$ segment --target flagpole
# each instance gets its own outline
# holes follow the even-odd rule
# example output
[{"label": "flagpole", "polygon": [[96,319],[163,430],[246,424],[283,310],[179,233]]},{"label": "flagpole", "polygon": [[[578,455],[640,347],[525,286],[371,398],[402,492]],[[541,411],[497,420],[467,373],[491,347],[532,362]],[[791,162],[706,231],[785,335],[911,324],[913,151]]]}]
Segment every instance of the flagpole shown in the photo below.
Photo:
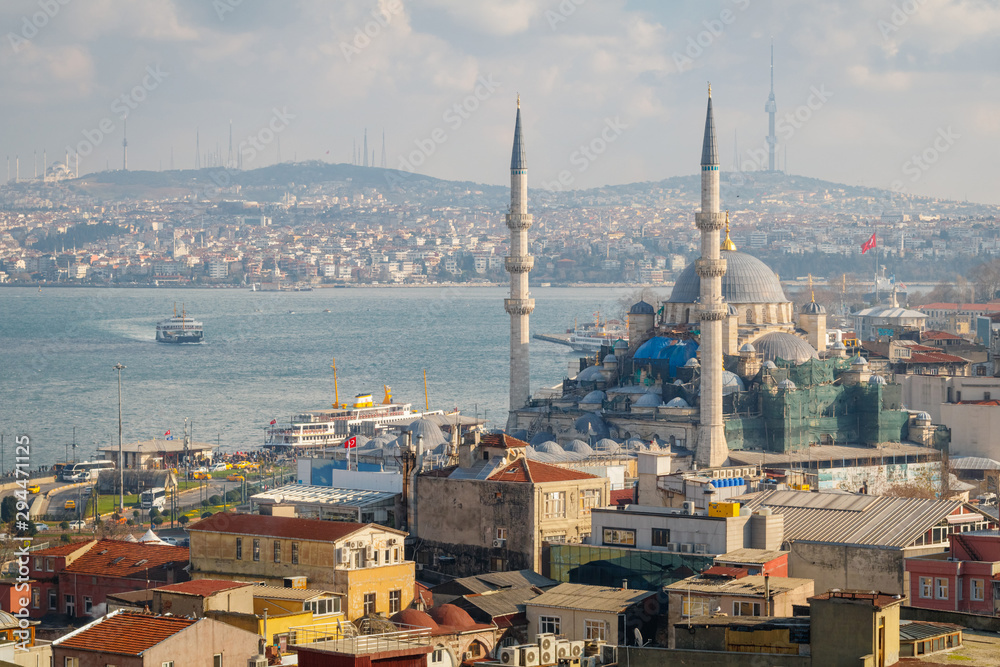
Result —
[{"label": "flagpole", "polygon": [[875,299],[873,305],[878,305],[880,302],[879,288],[878,284],[879,262],[879,249],[877,241],[877,230],[873,230],[873,239],[875,239],[874,245],[876,250],[875,257],[874,287],[874,293]]}]

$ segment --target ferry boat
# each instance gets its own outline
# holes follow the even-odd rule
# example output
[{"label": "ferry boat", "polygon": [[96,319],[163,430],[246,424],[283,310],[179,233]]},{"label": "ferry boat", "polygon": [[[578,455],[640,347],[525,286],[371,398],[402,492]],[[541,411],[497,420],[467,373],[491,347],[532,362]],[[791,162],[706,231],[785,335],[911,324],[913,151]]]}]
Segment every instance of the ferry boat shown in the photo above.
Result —
[{"label": "ferry boat", "polygon": [[156,327],[156,341],[167,343],[200,343],[203,339],[203,323],[187,317],[182,304],[181,317],[177,316],[175,304],[173,317],[159,322]]},{"label": "ferry boat", "polygon": [[602,346],[611,346],[617,339],[628,341],[628,327],[617,320],[606,320],[602,322],[599,311],[595,316],[595,322],[591,324],[585,324],[581,326],[575,326],[573,330],[569,330],[568,344],[574,351],[590,353],[599,352]]},{"label": "ferry boat", "polygon": [[345,440],[354,435],[374,436],[393,425],[404,424],[426,416],[445,414],[443,410],[413,411],[411,403],[393,403],[391,396],[391,388],[384,386],[385,396],[382,404],[375,404],[371,394],[357,394],[352,405],[334,403],[332,408],[293,415],[285,422],[277,422],[266,429],[264,447],[269,449],[298,451],[342,445]]}]

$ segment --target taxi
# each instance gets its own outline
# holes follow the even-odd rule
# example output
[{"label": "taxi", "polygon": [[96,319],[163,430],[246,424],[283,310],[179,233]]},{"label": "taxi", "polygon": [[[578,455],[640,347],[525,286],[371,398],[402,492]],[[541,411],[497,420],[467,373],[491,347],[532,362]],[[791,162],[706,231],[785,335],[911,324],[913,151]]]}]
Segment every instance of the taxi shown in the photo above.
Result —
[{"label": "taxi", "polygon": [[36,484],[32,484],[27,487],[27,491],[31,494],[36,494],[40,492],[40,485]]},{"label": "taxi", "polygon": [[244,475],[233,474],[229,474],[226,479],[230,482],[241,482],[245,481]]},{"label": "taxi", "polygon": [[76,508],[76,504],[75,500],[66,500],[64,504],[64,510],[75,510]]}]

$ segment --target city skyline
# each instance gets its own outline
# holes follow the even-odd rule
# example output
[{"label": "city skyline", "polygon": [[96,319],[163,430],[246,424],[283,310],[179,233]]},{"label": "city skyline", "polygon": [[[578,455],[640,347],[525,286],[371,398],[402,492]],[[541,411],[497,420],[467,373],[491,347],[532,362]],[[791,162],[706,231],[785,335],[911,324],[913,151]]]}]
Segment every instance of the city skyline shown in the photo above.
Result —
[{"label": "city skyline", "polygon": [[[81,174],[118,166],[125,116],[132,126],[131,169],[194,168],[196,153],[226,155],[230,119],[244,169],[272,164],[282,152],[285,159],[348,163],[366,128],[386,133],[387,166],[449,179],[501,184],[507,175],[495,167],[507,149],[509,104],[519,92],[534,110],[524,129],[537,155],[530,188],[575,189],[659,179],[691,173],[688,157],[697,151],[697,106],[685,103],[711,80],[727,121],[719,127],[720,153],[729,157],[738,141],[743,169],[768,168],[767,115],[761,106],[768,93],[770,44],[774,39],[779,169],[828,180],[961,200],[1000,203],[988,177],[988,153],[974,149],[1000,136],[995,93],[983,81],[995,76],[984,67],[995,47],[987,39],[1000,14],[969,3],[901,9],[862,2],[803,8],[788,2],[753,3],[743,0],[661,7],[655,3],[513,2],[483,6],[439,0],[418,6],[399,1],[342,3],[335,11],[312,0],[273,6],[227,0],[210,3],[178,2],[62,6],[39,18],[37,2],[13,2],[0,9],[8,34],[0,54],[5,80],[3,151],[13,159],[46,150],[54,161],[81,148]],[[281,130],[265,138],[276,116],[283,118]]]}]

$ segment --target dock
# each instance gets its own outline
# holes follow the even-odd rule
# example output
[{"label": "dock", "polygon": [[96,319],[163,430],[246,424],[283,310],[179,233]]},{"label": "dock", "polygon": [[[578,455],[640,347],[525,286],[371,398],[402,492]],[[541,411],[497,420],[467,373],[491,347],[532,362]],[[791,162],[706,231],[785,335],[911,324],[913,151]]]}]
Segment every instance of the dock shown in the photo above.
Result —
[{"label": "dock", "polygon": [[570,346],[569,337],[570,339],[570,334],[566,333],[560,334],[546,334],[536,333],[531,336],[535,339],[568,346]]}]

